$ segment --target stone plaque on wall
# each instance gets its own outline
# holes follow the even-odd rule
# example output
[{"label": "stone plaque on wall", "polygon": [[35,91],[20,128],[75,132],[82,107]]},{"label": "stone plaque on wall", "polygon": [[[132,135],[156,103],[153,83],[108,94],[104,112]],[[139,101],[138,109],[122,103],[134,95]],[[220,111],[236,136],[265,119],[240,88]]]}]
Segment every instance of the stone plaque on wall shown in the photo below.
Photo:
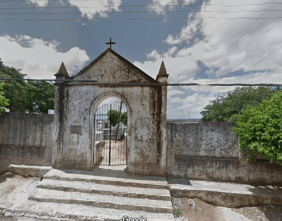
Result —
[{"label": "stone plaque on wall", "polygon": [[71,125],[70,128],[70,134],[82,134],[82,126],[80,125]]}]

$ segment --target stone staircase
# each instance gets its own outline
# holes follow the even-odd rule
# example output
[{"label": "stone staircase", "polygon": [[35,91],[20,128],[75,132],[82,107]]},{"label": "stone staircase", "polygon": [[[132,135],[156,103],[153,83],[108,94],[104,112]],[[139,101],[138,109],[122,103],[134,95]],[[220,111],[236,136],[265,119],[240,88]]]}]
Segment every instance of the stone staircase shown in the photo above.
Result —
[{"label": "stone staircase", "polygon": [[113,169],[106,167],[96,169],[92,171],[62,170],[51,169],[38,184],[36,188],[31,194],[25,204],[19,208],[15,207],[9,208],[9,213],[15,217],[27,218],[35,220],[123,220],[123,217],[136,218],[143,218],[139,220],[149,220],[174,220],[171,197],[166,179],[162,177],[154,177],[127,175],[123,170]]}]

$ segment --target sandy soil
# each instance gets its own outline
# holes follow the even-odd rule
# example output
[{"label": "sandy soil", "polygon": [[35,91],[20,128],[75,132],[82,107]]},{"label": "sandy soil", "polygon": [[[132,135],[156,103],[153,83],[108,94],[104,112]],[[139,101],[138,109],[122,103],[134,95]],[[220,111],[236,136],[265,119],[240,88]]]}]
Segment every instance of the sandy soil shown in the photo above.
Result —
[{"label": "sandy soil", "polygon": [[188,202],[189,198],[173,198],[173,205],[175,208],[180,210],[180,220],[199,221],[214,221],[212,220],[221,221],[225,221],[225,219],[221,216],[223,216],[220,210],[216,207],[206,203],[198,199],[194,198],[193,200],[195,204],[195,210],[194,210],[190,207]]},{"label": "sandy soil", "polygon": [[247,207],[236,209],[231,209],[234,211],[243,215],[249,219],[253,221],[282,221],[282,206],[271,205],[267,205],[265,206],[251,207]]},{"label": "sandy soil", "polygon": [[176,220],[188,221],[251,221],[249,220],[256,221],[282,221],[282,206],[276,206],[270,205],[254,207],[245,207],[236,209],[223,207],[219,207],[211,205],[200,200],[196,198],[192,199],[195,204],[195,210],[192,209],[188,203],[189,199],[187,198],[172,198],[173,205],[175,209],[175,214],[177,209],[179,209],[180,213],[179,217],[175,216]]}]

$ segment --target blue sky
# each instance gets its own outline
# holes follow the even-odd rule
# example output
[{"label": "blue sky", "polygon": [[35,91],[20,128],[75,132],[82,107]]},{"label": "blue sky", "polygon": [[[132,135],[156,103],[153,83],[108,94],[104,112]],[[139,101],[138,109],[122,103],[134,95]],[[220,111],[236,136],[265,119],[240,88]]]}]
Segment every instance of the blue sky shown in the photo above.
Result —
[{"label": "blue sky", "polygon": [[[107,49],[106,43],[111,37],[117,44],[112,47],[118,53],[130,61],[155,79],[163,59],[169,75],[169,83],[281,83],[282,27],[282,18],[282,3],[263,0],[211,0],[207,1],[199,0],[51,0],[0,0],[0,56],[6,65],[13,66],[21,70],[31,78],[53,78],[63,60],[70,74],[75,74]],[[191,118],[196,118],[206,105],[219,94],[235,89],[235,87],[213,87],[201,86],[197,87],[168,87],[168,119],[187,118],[189,113]]]}]

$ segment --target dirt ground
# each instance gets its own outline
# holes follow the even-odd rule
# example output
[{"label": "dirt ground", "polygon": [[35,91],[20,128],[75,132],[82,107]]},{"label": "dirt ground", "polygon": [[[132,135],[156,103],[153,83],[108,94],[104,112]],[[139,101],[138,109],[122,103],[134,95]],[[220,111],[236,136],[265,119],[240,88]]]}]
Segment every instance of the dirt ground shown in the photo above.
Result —
[{"label": "dirt ground", "polygon": [[178,217],[175,216],[176,220],[187,221],[248,221],[282,221],[282,206],[276,206],[270,205],[254,207],[245,207],[236,209],[232,208],[220,207],[214,206],[204,202],[197,198],[191,199],[194,201],[195,209],[194,211],[189,204],[189,198],[172,198],[174,209],[174,214],[176,214],[178,209],[180,213]]}]

